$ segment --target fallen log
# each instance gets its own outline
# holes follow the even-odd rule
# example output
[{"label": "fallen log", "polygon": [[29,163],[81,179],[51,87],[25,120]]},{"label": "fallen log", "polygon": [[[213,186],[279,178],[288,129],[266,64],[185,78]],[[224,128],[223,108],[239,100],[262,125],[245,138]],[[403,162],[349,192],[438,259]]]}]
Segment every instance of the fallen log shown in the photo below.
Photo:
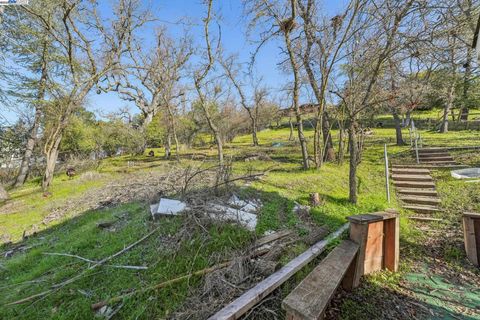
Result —
[{"label": "fallen log", "polygon": [[106,305],[113,304],[133,295],[150,291],[157,290],[190,278],[194,276],[201,276],[212,272],[219,269],[224,268],[230,265],[232,261],[229,261],[207,268],[182,276],[166,281],[160,283],[152,286],[141,289],[138,289],[125,294],[114,297],[91,305],[92,310],[97,310]]},{"label": "fallen log", "polygon": [[262,281],[208,319],[211,320],[233,320],[239,318],[255,305],[286,281],[298,271],[323,252],[328,244],[333,240],[339,237],[349,226],[348,222],[324,240],[320,241],[292,260],[279,270]]}]

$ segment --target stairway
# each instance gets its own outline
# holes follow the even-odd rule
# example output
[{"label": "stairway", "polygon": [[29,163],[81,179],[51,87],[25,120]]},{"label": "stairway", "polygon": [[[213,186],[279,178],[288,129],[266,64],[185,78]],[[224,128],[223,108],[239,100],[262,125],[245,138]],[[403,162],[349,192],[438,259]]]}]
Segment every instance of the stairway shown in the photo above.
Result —
[{"label": "stairway", "polygon": [[438,206],[440,203],[440,199],[435,189],[435,183],[430,174],[430,170],[423,168],[414,167],[409,167],[394,165],[391,170],[391,176],[398,195],[399,200],[402,202],[402,207],[420,214],[432,214],[441,211]]}]

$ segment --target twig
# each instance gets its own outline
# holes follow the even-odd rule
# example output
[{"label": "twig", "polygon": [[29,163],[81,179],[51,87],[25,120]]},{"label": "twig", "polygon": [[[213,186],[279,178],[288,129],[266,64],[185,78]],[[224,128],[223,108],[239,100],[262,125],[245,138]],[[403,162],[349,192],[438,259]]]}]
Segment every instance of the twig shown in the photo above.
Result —
[{"label": "twig", "polygon": [[190,278],[194,276],[199,276],[207,274],[219,269],[224,268],[230,265],[231,261],[221,263],[211,267],[196,271],[192,273],[157,284],[143,289],[138,289],[122,295],[120,295],[94,304],[90,307],[94,310],[96,310],[106,305],[118,302],[133,295],[146,292],[163,288]]},{"label": "twig", "polygon": [[114,254],[99,261],[88,268],[84,270],[79,274],[73,277],[58,284],[52,285],[50,289],[42,292],[19,300],[6,304],[6,306],[21,304],[32,300],[36,298],[44,296],[55,290],[74,282],[79,279],[83,277],[86,272],[93,269],[118,256],[122,254],[144,241],[153,234],[161,228],[159,226],[152,231],[140,239],[121,250]]}]

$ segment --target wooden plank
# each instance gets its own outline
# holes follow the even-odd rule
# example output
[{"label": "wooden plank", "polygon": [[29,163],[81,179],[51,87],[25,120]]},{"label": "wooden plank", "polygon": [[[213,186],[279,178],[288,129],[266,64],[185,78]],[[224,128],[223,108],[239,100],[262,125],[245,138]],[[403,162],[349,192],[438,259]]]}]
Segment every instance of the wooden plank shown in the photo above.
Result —
[{"label": "wooden plank", "polygon": [[256,304],[285,282],[293,275],[325,250],[325,247],[334,239],[338,238],[349,226],[348,222],[335,232],[330,235],[325,239],[320,241],[292,260],[279,270],[265,279],[243,294],[238,298],[208,319],[212,320],[238,319]]},{"label": "wooden plank", "polygon": [[401,196],[398,198],[404,202],[412,204],[418,204],[423,205],[421,204],[430,205],[437,205],[441,203],[441,200],[437,197],[432,197],[416,196],[411,195],[407,196]]},{"label": "wooden plank", "polygon": [[392,168],[392,173],[395,174],[430,174],[430,170],[422,168]]},{"label": "wooden plank", "polygon": [[393,272],[397,272],[399,265],[399,257],[400,249],[399,242],[400,224],[399,217],[387,220],[384,221],[384,267]]},{"label": "wooden plank", "polygon": [[474,231],[475,243],[475,247],[477,255],[477,266],[479,265],[480,261],[480,219],[474,218],[473,219]]},{"label": "wooden plank", "polygon": [[434,188],[436,183],[427,181],[426,182],[406,181],[394,181],[393,183],[395,186],[402,187],[424,188]]},{"label": "wooden plank", "polygon": [[398,193],[408,195],[428,196],[437,196],[438,194],[436,190],[432,189],[409,188],[400,188],[396,190]]},{"label": "wooden plank", "polygon": [[383,248],[384,240],[383,242],[384,222],[386,221],[379,221],[368,224],[368,233],[366,245],[365,249],[364,268],[363,274],[365,275],[377,271],[381,270],[383,265],[383,256],[384,246]]},{"label": "wooden plank", "polygon": [[345,240],[332,251],[296,288],[283,300],[282,305],[291,319],[312,320],[319,319],[323,314],[334,293],[340,284],[357,253],[359,246],[352,241]]},{"label": "wooden plank", "polygon": [[423,205],[404,205],[403,208],[406,209],[419,213],[422,213],[427,214],[439,212],[441,211],[438,207]]},{"label": "wooden plank", "polygon": [[472,217],[464,214],[463,217],[464,237],[464,241],[466,253],[468,258],[474,265],[478,266],[479,263],[476,245],[475,228]]},{"label": "wooden plank", "polygon": [[259,239],[255,242],[255,246],[258,247],[262,246],[266,244],[277,240],[283,238],[292,234],[293,233],[289,230],[284,230],[282,231],[275,232],[271,234],[270,234]]},{"label": "wooden plank", "polygon": [[393,174],[392,177],[395,181],[433,181],[433,178],[429,175],[421,175],[417,174],[413,175],[401,174]]},{"label": "wooden plank", "polygon": [[409,216],[408,219],[422,221],[434,221],[439,222],[444,220],[440,218],[423,217],[415,216]]},{"label": "wooden plank", "polygon": [[[364,272],[365,249],[366,247],[368,235],[368,224],[360,223],[356,223],[351,220],[350,229],[350,239],[359,245],[359,249],[358,256],[356,260],[356,265],[352,277],[353,278],[352,285],[353,288],[357,287],[360,283],[360,279]],[[351,218],[349,216],[349,221]]]}]

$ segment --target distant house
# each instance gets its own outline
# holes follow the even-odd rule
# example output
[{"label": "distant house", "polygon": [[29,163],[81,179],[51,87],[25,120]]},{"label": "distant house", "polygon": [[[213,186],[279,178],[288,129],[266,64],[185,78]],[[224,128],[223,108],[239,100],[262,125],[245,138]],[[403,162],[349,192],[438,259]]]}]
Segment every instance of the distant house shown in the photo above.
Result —
[{"label": "distant house", "polygon": [[[303,115],[315,113],[318,107],[318,104],[315,104],[309,103],[307,104],[303,104],[299,106],[301,114]],[[289,116],[294,116],[295,114],[293,108],[290,108],[286,109],[281,109],[278,111],[282,114],[281,115],[286,117]]]}]

